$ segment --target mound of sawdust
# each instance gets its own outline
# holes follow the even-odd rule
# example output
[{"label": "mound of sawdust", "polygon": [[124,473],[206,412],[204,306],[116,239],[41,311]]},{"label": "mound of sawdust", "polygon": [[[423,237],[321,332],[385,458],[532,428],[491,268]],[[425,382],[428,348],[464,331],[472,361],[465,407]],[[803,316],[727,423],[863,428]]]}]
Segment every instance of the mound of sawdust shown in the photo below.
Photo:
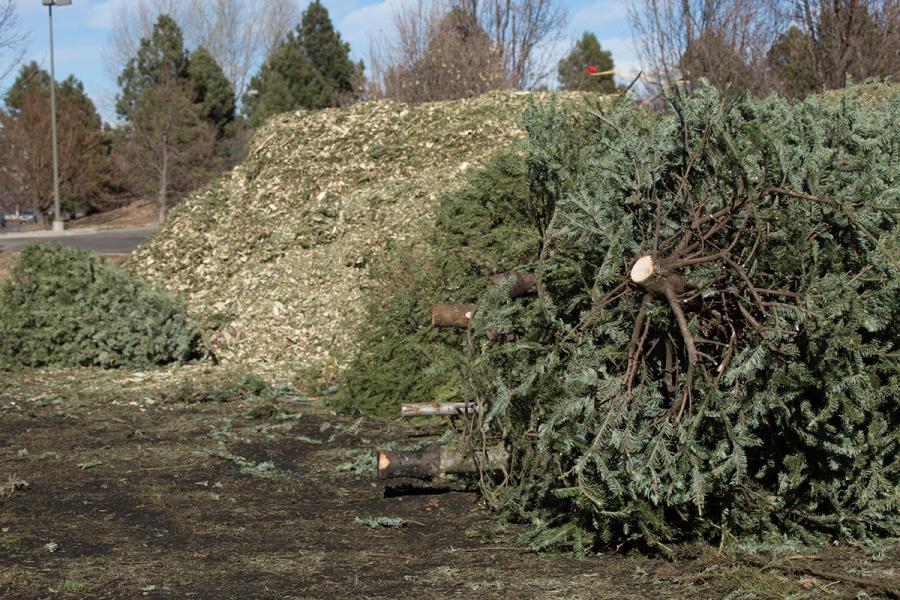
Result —
[{"label": "mound of sawdust", "polygon": [[524,136],[518,122],[530,95],[516,92],[499,92],[467,100],[411,106],[384,101],[364,103],[347,108],[288,114],[274,118],[256,132],[243,165],[177,207],[169,222],[133,254],[132,269],[185,296],[192,311],[218,327],[209,344],[220,359],[269,366],[313,366],[327,373],[351,359],[356,328],[364,314],[364,296],[371,281],[370,266],[393,245],[414,242],[430,223],[439,196],[463,183],[465,174],[501,147]]}]

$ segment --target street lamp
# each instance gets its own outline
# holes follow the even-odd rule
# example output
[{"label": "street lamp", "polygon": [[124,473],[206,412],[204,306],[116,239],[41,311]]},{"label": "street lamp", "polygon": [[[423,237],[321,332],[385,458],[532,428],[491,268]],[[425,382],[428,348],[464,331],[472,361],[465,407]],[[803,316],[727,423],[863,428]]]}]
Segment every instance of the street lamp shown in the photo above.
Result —
[{"label": "street lamp", "polygon": [[54,195],[54,212],[53,231],[63,231],[64,223],[61,217],[60,208],[59,178],[58,157],[57,124],[55,94],[55,72],[53,42],[52,6],[67,6],[71,4],[71,0],[42,0],[42,4],[48,7],[49,23],[50,54],[51,72],[50,86],[51,96],[51,121]]}]

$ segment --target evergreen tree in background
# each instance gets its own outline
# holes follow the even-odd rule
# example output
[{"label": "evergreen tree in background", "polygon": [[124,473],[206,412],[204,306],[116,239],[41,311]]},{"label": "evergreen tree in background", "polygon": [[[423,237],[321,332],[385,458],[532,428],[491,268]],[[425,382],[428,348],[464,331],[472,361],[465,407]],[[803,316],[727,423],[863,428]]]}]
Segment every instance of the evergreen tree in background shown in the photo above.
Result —
[{"label": "evergreen tree in background", "polygon": [[137,53],[128,63],[118,79],[122,91],[117,100],[116,109],[119,116],[128,121],[136,102],[144,91],[165,82],[177,81],[185,84],[188,80],[189,56],[184,47],[183,33],[173,19],[164,14],[159,16],[150,36],[141,40]]},{"label": "evergreen tree in background", "polygon": [[[50,108],[50,76],[35,61],[22,67],[16,80],[4,98],[5,106],[0,113],[0,182],[8,200],[24,208],[31,208],[44,217],[52,206],[52,156]],[[109,143],[96,107],[86,94],[82,82],[71,76],[57,85],[58,143],[62,211],[72,214],[100,208],[113,187],[114,174]]]},{"label": "evergreen tree in background", "polygon": [[335,31],[326,9],[318,1],[312,3],[304,13],[301,24],[287,36],[284,42],[273,51],[257,74],[251,80],[250,89],[244,98],[245,109],[252,126],[256,126],[272,115],[301,108],[316,109],[338,106],[354,98],[361,87],[359,74],[363,68],[361,63],[355,65],[349,58],[349,45],[341,40],[339,33]]},{"label": "evergreen tree in background", "polygon": [[317,0],[311,4],[303,15],[301,25],[303,47],[309,60],[327,84],[321,93],[321,101],[329,106],[336,106],[355,95],[355,76],[357,68],[362,69],[362,63],[355,65],[349,58],[350,48],[348,43],[342,41],[340,34],[334,30],[327,9]]},{"label": "evergreen tree in background", "polygon": [[136,55],[128,62],[119,79],[122,92],[118,99],[117,110],[126,122],[126,146],[124,150],[133,179],[147,192],[158,196],[160,223],[166,220],[171,193],[186,193],[204,181],[212,171],[216,131],[230,114],[222,82],[202,54],[194,71],[199,80],[192,81],[189,55],[184,47],[182,32],[168,15],[160,15],[150,36],[142,39]]},{"label": "evergreen tree in background", "polygon": [[228,126],[235,120],[235,97],[233,87],[212,55],[202,46],[190,54],[187,72],[193,94],[191,100],[199,105],[199,111],[201,116],[216,128],[218,139],[223,138],[226,134]]},{"label": "evergreen tree in background", "polygon": [[599,76],[593,74],[614,70],[614,64],[611,53],[603,49],[594,33],[585,32],[570,53],[558,63],[558,75],[561,89],[572,91],[585,91],[603,93],[612,93],[616,88],[612,74]]}]

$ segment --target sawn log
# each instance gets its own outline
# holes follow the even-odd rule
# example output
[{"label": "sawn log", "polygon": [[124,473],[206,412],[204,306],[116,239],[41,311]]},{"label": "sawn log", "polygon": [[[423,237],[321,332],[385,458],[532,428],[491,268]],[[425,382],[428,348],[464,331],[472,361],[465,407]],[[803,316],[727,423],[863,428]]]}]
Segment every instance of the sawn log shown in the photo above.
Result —
[{"label": "sawn log", "polygon": [[[468,473],[477,471],[476,463],[460,452],[444,448],[437,442],[420,450],[408,451],[378,451],[376,457],[376,475],[378,479],[406,477],[425,479],[437,478],[450,473]],[[488,466],[493,470],[508,468],[508,452],[501,445],[488,450]]]}]

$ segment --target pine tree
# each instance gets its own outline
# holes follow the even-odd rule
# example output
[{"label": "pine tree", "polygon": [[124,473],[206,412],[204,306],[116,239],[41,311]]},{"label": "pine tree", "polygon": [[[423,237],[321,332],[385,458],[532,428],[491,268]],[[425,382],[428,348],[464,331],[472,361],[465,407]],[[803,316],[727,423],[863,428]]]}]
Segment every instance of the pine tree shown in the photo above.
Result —
[{"label": "pine tree", "polygon": [[[170,194],[187,192],[205,179],[212,167],[212,157],[215,140],[215,130],[212,123],[204,118],[224,119],[227,115],[227,101],[221,93],[221,82],[216,83],[209,68],[198,68],[204,79],[195,85],[191,80],[189,55],[184,48],[182,32],[172,18],[161,14],[149,37],[142,39],[136,55],[128,62],[118,80],[122,90],[117,103],[117,110],[126,122],[126,149],[132,174],[146,191],[155,193],[158,199],[160,223],[165,221],[170,203]],[[201,102],[197,96],[201,89],[204,95]]]},{"label": "pine tree", "polygon": [[342,41],[340,34],[334,28],[327,10],[319,0],[314,0],[303,14],[300,27],[302,34],[302,43],[307,57],[326,83],[320,92],[321,97],[316,99],[318,104],[324,106],[338,106],[354,96],[359,88],[355,88],[356,67],[349,57],[350,48],[348,43]]},{"label": "pine tree", "polygon": [[134,105],[145,90],[154,86],[175,81],[185,85],[188,80],[189,54],[184,47],[183,33],[174,20],[163,13],[158,18],[149,37],[142,38],[136,55],[129,60],[118,79],[121,92],[117,99],[116,109],[120,117],[129,121]]},{"label": "pine tree", "polygon": [[614,70],[614,63],[610,51],[603,50],[595,34],[586,31],[570,53],[558,63],[557,71],[561,89],[575,91],[585,91],[603,93],[612,93],[616,88],[612,74],[602,75],[594,75],[594,73],[602,73]]},{"label": "pine tree", "polygon": [[235,119],[235,97],[233,87],[214,58],[205,48],[201,47],[190,54],[187,73],[192,93],[192,101],[199,105],[200,116],[215,126],[219,139],[224,137],[229,126]]},{"label": "pine tree", "polygon": [[342,41],[339,34],[334,29],[326,9],[317,1],[309,5],[303,16],[302,21],[269,56],[258,73],[252,78],[249,91],[244,95],[244,107],[252,126],[257,126],[274,114],[299,109],[318,109],[338,106],[355,98],[360,92],[362,63],[355,65],[349,60],[349,45]]},{"label": "pine tree", "polygon": [[510,87],[505,75],[501,47],[493,42],[489,35],[472,14],[457,5],[438,21],[421,57],[409,64],[398,64],[388,71],[385,78],[386,95],[397,100],[411,103],[449,100],[476,96],[491,90]]}]

